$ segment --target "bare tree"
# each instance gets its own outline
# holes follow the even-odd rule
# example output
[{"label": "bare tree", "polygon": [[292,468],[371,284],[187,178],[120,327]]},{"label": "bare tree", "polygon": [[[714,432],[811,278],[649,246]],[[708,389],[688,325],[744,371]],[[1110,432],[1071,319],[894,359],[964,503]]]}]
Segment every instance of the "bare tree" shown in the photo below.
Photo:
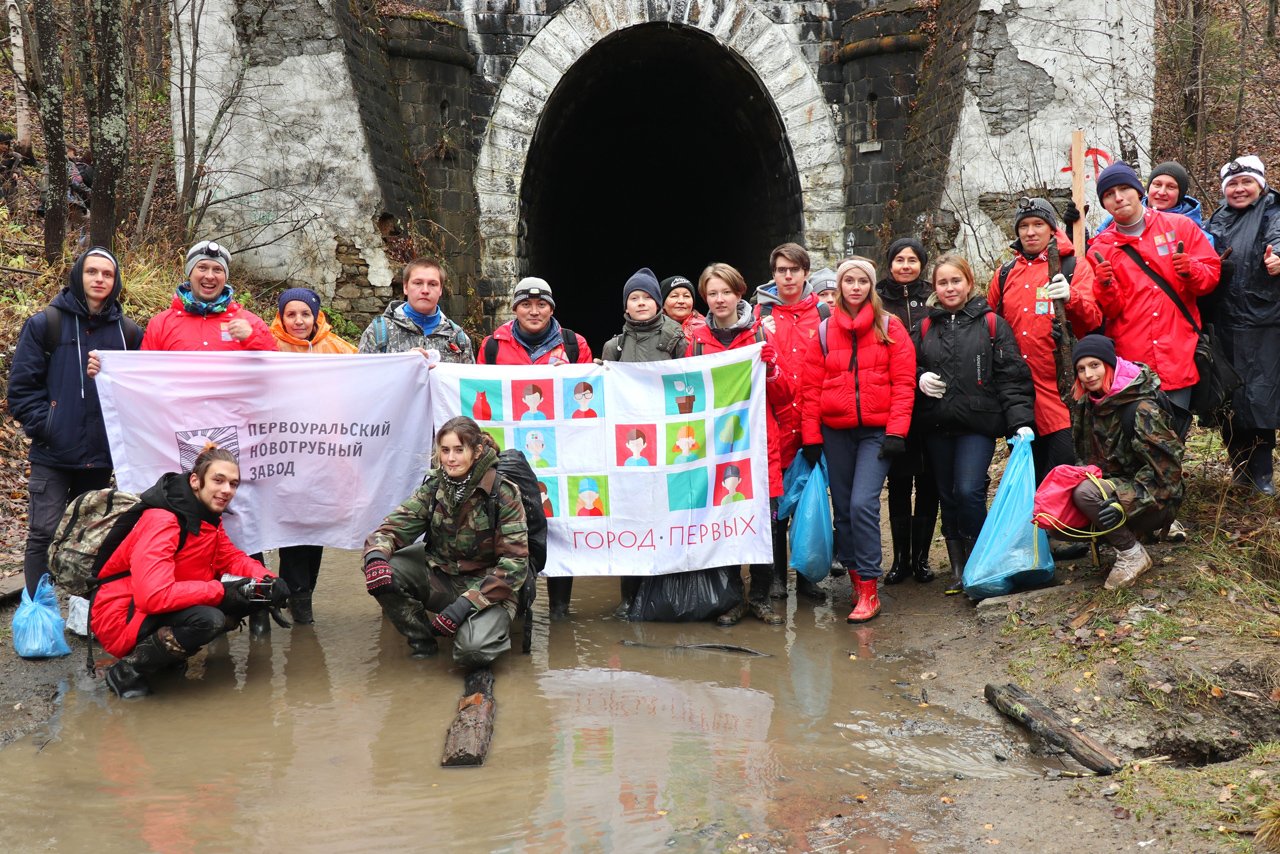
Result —
[{"label": "bare tree", "polygon": [[27,76],[25,41],[27,28],[25,24],[22,8],[18,0],[6,0],[6,11],[9,28],[9,53],[11,70],[14,76],[15,98],[15,146],[20,152],[30,153],[32,129],[31,108],[26,82]]},{"label": "bare tree", "polygon": [[81,0],[71,16],[77,37],[75,41],[95,167],[90,225],[90,240],[95,245],[112,248],[117,224],[118,186],[127,168],[129,150],[126,105],[128,59],[124,47],[122,0]]},{"label": "bare tree", "polygon": [[43,195],[44,219],[44,250],[46,259],[51,265],[61,258],[66,234],[66,227],[68,179],[65,160],[63,100],[64,94],[62,89],[63,67],[57,13],[52,0],[36,0],[34,7],[35,26],[38,43],[36,52],[40,68],[40,87],[37,93],[39,113],[44,137],[47,178]]}]

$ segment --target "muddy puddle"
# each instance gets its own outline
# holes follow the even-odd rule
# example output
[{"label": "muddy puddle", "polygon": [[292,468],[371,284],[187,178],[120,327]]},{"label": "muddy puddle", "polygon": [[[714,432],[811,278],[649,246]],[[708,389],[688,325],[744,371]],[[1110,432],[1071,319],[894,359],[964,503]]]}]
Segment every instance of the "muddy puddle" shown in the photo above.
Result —
[{"label": "muddy puddle", "polygon": [[[276,627],[268,642],[233,634],[193,660],[187,672],[158,678],[150,699],[124,704],[84,677],[67,684],[58,714],[48,727],[0,751],[5,850],[187,851],[258,850],[634,851],[715,849],[747,832],[806,828],[819,806],[871,784],[890,785],[954,776],[1009,778],[1041,774],[1001,729],[930,704],[918,659],[879,640],[874,626],[855,629],[844,622],[845,609],[788,599],[786,626],[772,629],[749,619],[730,631],[707,624],[626,624],[608,618],[618,596],[615,579],[585,579],[575,584],[572,622],[549,624],[540,599],[531,656],[510,653],[496,665],[497,725],[487,765],[478,769],[440,769],[441,746],[463,685],[447,656],[416,662],[360,585],[355,553],[328,551],[315,600],[316,626],[288,631]],[[742,644],[770,657],[669,647],[710,641]]]}]

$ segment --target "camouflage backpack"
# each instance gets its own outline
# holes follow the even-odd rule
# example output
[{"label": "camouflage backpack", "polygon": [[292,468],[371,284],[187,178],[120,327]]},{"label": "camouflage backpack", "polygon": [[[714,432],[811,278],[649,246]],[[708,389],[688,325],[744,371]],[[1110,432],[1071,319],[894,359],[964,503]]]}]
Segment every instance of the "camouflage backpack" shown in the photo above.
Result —
[{"label": "camouflage backpack", "polygon": [[[94,592],[103,585],[129,575],[126,570],[104,578],[97,577],[104,565],[138,521],[145,510],[150,509],[138,496],[112,488],[87,491],[74,499],[67,507],[53,537],[48,553],[48,568],[58,586],[69,594],[91,599]],[[187,532],[185,526],[180,529],[178,551],[185,545]]]}]

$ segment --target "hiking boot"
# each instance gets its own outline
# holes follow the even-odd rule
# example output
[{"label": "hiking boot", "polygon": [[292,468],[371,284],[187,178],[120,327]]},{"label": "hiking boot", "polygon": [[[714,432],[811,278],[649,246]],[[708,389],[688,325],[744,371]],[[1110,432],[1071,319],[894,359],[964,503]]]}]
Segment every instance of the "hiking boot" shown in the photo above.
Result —
[{"label": "hiking boot", "polygon": [[290,614],[295,625],[309,625],[314,623],[312,608],[312,594],[308,593],[294,593],[290,596],[289,605]]},{"label": "hiking boot", "polygon": [[1140,543],[1135,543],[1131,548],[1117,552],[1115,564],[1104,582],[1104,588],[1108,590],[1124,589],[1132,586],[1141,575],[1152,567],[1152,559]]},{"label": "hiking boot", "polygon": [[743,600],[726,612],[720,615],[717,619],[717,624],[721,627],[731,627],[737,624],[746,614],[748,607],[747,602]]},{"label": "hiking boot", "polygon": [[946,539],[946,545],[951,573],[951,582],[944,591],[944,595],[955,595],[963,592],[963,573],[967,557],[964,540],[956,539]]},{"label": "hiking boot", "polygon": [[782,617],[775,612],[771,604],[766,598],[762,600],[749,600],[748,607],[751,613],[765,624],[770,625],[781,625],[784,621]]},{"label": "hiking boot", "polygon": [[1170,543],[1185,543],[1187,539],[1187,534],[1186,530],[1182,524],[1175,519],[1165,530],[1162,535],[1163,540]]},{"label": "hiking boot", "polygon": [[889,521],[893,552],[893,559],[890,569],[884,576],[884,584],[897,584],[904,580],[912,570],[911,531],[911,517],[891,517]]},{"label": "hiking boot", "polygon": [[174,638],[171,627],[165,626],[138,643],[133,650],[106,670],[104,678],[110,689],[123,699],[134,699],[150,695],[151,690],[146,680],[146,675],[183,662],[191,655]]},{"label": "hiking boot", "polygon": [[853,608],[847,618],[847,623],[860,623],[869,621],[878,615],[882,609],[878,595],[878,580],[857,578],[854,582],[854,595]]},{"label": "hiking boot", "polygon": [[408,643],[410,647],[410,657],[414,659],[424,659],[434,656],[439,652],[438,643],[435,637],[428,637],[426,638],[409,638]]},{"label": "hiking boot", "polygon": [[255,612],[249,616],[249,629],[251,638],[261,638],[268,637],[271,632],[271,619],[269,614],[266,609],[262,609]]}]

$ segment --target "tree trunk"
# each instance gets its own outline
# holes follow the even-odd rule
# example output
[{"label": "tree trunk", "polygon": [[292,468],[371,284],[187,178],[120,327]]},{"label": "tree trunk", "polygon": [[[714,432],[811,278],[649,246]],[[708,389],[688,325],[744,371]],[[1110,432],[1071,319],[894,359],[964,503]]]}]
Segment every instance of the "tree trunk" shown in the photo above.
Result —
[{"label": "tree trunk", "polygon": [[128,120],[126,112],[126,82],[127,58],[124,48],[122,0],[92,0],[95,52],[93,65],[96,87],[95,108],[90,113],[91,146],[93,151],[95,170],[90,230],[91,243],[112,249],[117,223],[117,186],[127,167],[128,153]]},{"label": "tree trunk", "polygon": [[61,40],[58,31],[57,14],[52,0],[36,0],[34,7],[35,27],[39,41],[38,60],[40,64],[42,84],[38,100],[38,106],[44,138],[46,167],[48,176],[43,196],[44,214],[44,248],[46,261],[52,265],[62,257],[66,228],[67,173],[65,156]]},{"label": "tree trunk", "polygon": [[6,9],[8,21],[13,72],[15,76],[15,148],[22,152],[30,152],[32,133],[31,105],[28,97],[25,40],[26,36],[21,8],[17,0],[6,0]]}]

